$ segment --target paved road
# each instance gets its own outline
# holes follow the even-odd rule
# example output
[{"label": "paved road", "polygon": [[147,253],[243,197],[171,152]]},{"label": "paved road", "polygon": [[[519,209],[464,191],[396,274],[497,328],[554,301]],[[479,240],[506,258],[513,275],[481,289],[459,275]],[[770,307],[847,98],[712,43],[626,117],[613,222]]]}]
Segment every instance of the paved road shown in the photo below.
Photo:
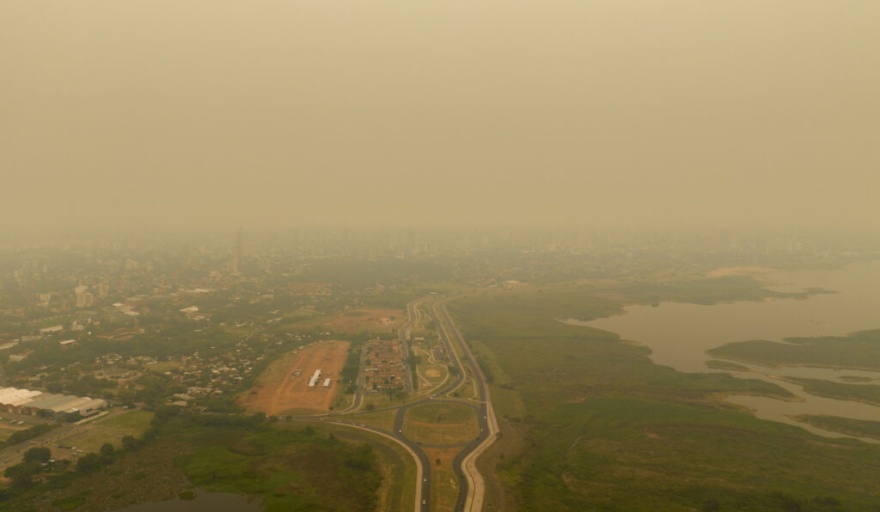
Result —
[{"label": "paved road", "polygon": [[[498,430],[493,408],[489,399],[488,389],[483,373],[472,353],[449,315],[444,302],[440,302],[432,308],[436,323],[443,326],[439,328],[446,344],[450,346],[450,335],[464,356],[477,390],[479,408],[478,421],[481,433],[454,458],[455,471],[459,481],[459,494],[455,507],[455,511],[478,511],[482,509],[483,496],[485,491],[482,477],[476,469],[475,458],[494,441]],[[456,356],[457,366],[463,370],[461,360]],[[437,317],[442,318],[443,323],[437,322]]]},{"label": "paved road", "polygon": [[[442,343],[454,368],[454,378],[447,381],[443,387],[427,397],[400,405],[378,408],[372,411],[397,410],[391,431],[346,420],[346,415],[359,409],[363,400],[363,392],[357,391],[352,406],[334,413],[321,415],[323,420],[340,425],[345,425],[376,433],[392,439],[407,449],[415,459],[419,481],[416,489],[415,512],[427,512],[431,510],[431,466],[428,458],[421,446],[405,437],[403,433],[403,424],[406,413],[409,408],[437,400],[464,403],[476,409],[480,432],[478,436],[468,443],[453,460],[454,471],[459,483],[459,493],[454,510],[472,512],[481,511],[484,491],[483,479],[476,469],[474,461],[481,451],[493,442],[498,431],[484,376],[476,361],[448,313],[443,302],[434,302],[429,312],[436,326]],[[407,305],[408,319],[399,330],[398,336],[404,347],[410,330],[419,314],[417,304],[421,301],[413,301]],[[473,379],[477,393],[476,401],[471,400],[446,398],[464,384],[468,375]],[[293,418],[302,421],[314,421],[319,418],[315,416],[301,416]]]}]

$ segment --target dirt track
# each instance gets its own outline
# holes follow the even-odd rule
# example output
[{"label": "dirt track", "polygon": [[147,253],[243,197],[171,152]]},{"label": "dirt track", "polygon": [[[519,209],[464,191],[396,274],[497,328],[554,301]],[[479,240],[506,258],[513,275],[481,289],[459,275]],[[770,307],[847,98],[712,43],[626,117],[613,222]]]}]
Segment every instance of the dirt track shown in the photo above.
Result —
[{"label": "dirt track", "polygon": [[[240,398],[239,403],[249,410],[261,411],[270,416],[286,413],[316,412],[329,411],[339,386],[337,380],[343,367],[349,346],[347,341],[323,341],[304,347],[297,352],[291,352],[271,364],[259,378],[255,387]],[[321,369],[321,376],[316,387],[308,387],[308,381],[316,369]],[[331,388],[322,387],[326,378],[332,378]]]}]

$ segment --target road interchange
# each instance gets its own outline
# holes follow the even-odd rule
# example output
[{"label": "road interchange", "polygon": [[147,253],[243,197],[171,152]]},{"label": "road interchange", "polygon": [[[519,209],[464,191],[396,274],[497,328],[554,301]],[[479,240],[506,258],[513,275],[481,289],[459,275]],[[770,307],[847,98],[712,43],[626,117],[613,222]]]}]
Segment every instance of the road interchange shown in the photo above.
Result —
[{"label": "road interchange", "polygon": [[[477,512],[482,510],[484,490],[483,478],[476,467],[475,460],[495,439],[499,430],[489,396],[489,390],[482,371],[447,310],[445,301],[437,300],[430,303],[429,308],[430,315],[437,329],[441,343],[449,356],[451,365],[455,370],[451,371],[452,379],[448,378],[427,396],[403,404],[375,409],[371,412],[397,410],[392,429],[388,430],[347,420],[346,416],[359,411],[363,404],[363,371],[358,378],[358,387],[350,407],[335,413],[322,415],[322,420],[330,423],[352,427],[378,434],[393,440],[405,448],[415,460],[417,477],[414,512],[427,512],[432,510],[432,484],[431,465],[422,445],[406,437],[403,427],[405,416],[410,408],[428,403],[443,402],[462,403],[476,410],[479,433],[474,439],[466,443],[452,461],[459,489],[454,508],[457,512]],[[423,299],[407,304],[407,320],[398,331],[399,340],[404,347],[411,329],[420,316],[418,305]],[[476,399],[453,398],[448,396],[467,384],[469,378],[476,390]],[[315,420],[315,416],[302,416],[295,419],[306,421]]]}]

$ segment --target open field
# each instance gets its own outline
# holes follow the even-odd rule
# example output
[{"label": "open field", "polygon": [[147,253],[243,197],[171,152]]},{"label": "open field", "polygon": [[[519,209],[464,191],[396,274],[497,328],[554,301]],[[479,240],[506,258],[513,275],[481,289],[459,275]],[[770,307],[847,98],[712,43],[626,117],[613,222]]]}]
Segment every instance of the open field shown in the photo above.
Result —
[{"label": "open field", "polygon": [[[260,375],[255,386],[239,397],[238,402],[248,410],[263,412],[269,416],[298,412],[320,412],[330,410],[335,395],[340,389],[337,380],[344,365],[349,343],[344,341],[325,341],[315,343],[286,354],[274,362]],[[308,382],[316,369],[321,369],[321,377],[315,387],[308,387]],[[323,387],[324,378],[332,378],[332,384],[330,388]]]},{"label": "open field", "polygon": [[394,427],[394,423],[397,413],[395,409],[375,412],[360,412],[346,415],[340,419],[347,422],[366,425],[372,427],[381,429],[391,432]]},{"label": "open field", "polygon": [[4,441],[15,432],[27,429],[36,425],[45,423],[48,421],[31,416],[4,412],[0,416],[0,441]]},{"label": "open field", "polygon": [[[414,465],[406,453],[392,442],[352,429],[335,428],[328,425],[274,422],[234,415],[189,415],[182,413],[159,421],[157,436],[145,446],[123,452],[107,466],[88,474],[69,474],[47,486],[25,489],[12,500],[1,502],[0,509],[11,512],[57,512],[61,510],[104,512],[119,510],[130,504],[163,501],[178,497],[196,488],[261,497],[265,512],[290,512],[312,510],[330,510],[395,512],[412,509],[414,498]],[[137,423],[131,416],[108,422],[116,426]],[[378,492],[383,484],[386,500],[379,500]]]},{"label": "open field", "polygon": [[407,438],[422,444],[450,444],[465,443],[475,438],[479,433],[479,427],[477,421],[477,412],[472,408],[464,404],[444,402],[437,402],[430,404],[420,405],[408,409],[404,419],[403,430]]},{"label": "open field", "polygon": [[[595,318],[621,305],[656,293],[658,300],[685,298],[725,300],[725,292],[742,288],[749,299],[757,294],[742,282],[734,280],[714,289],[707,283],[639,287],[629,282],[617,288],[603,282],[599,290],[588,286],[487,294],[452,302],[449,308],[467,341],[472,339],[489,368],[501,371],[490,392],[503,429],[498,444],[480,458],[479,465],[496,469],[488,485],[504,488],[504,510],[715,510],[719,511],[822,510],[874,511],[880,504],[880,491],[876,486],[876,461],[880,459],[880,447],[857,441],[820,438],[795,427],[757,419],[720,402],[717,396],[748,391],[784,398],[790,394],[777,386],[718,373],[683,373],[651,363],[647,348],[622,343],[611,333],[587,327],[573,327],[556,322],[555,318]],[[662,294],[663,287],[671,290],[671,298]]]},{"label": "open field", "polygon": [[3,422],[5,423],[0,423],[0,441],[5,441],[11,435],[15,432],[21,430],[21,428],[11,424]]},{"label": "open field", "polygon": [[192,483],[216,491],[241,493],[260,496],[266,505],[266,512],[325,509],[348,510],[374,510],[377,498],[376,493],[381,483],[381,478],[372,448],[363,442],[356,445],[341,440],[320,427],[281,424],[270,428],[189,428],[180,434],[190,433],[193,452],[176,460],[176,465],[182,469]]},{"label": "open field", "polygon": [[458,497],[459,487],[453,468],[453,459],[461,449],[455,448],[433,448],[428,447],[423,448],[432,466],[431,494],[433,505],[432,512],[454,512],[454,506]]},{"label": "open field", "polygon": [[364,332],[371,333],[393,333],[402,325],[406,318],[406,311],[394,309],[378,309],[364,308],[351,310],[328,316],[324,316],[304,321],[297,325],[307,328],[325,329],[335,333],[355,334]]},{"label": "open field", "polygon": [[395,442],[386,438],[366,433],[362,431],[333,425],[324,425],[326,429],[337,437],[352,442],[369,442],[373,447],[382,476],[382,483],[378,493],[378,505],[377,510],[381,512],[401,512],[411,510],[415,499],[415,490],[416,468],[411,455],[405,449]]},{"label": "open field", "polygon": [[[53,440],[52,452],[55,458],[71,458],[72,454],[97,453],[103,444],[108,443],[112,444],[118,449],[121,445],[121,438],[127,435],[139,437],[147,430],[154,415],[152,411],[136,410],[115,412],[105,417],[73,427],[72,429],[50,434],[49,438]],[[57,445],[67,446],[71,448],[62,448]]]}]

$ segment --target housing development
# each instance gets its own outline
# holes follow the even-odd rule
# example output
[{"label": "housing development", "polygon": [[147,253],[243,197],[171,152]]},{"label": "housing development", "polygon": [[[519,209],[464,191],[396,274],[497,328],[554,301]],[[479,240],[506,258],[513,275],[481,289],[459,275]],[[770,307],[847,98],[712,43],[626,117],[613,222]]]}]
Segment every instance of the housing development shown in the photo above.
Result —
[{"label": "housing development", "polygon": [[[784,385],[818,386],[812,381],[776,369],[771,376],[752,368],[749,347],[715,347],[703,373],[687,373],[649,362],[645,349],[584,321],[615,317],[631,304],[655,310],[670,302],[717,304],[736,299],[769,305],[807,302],[814,297],[841,297],[821,288],[775,289],[762,280],[772,267],[855,266],[880,252],[860,238],[797,233],[731,233],[713,241],[711,258],[693,247],[706,247],[707,233],[484,231],[453,236],[446,232],[380,232],[359,240],[349,232],[344,242],[332,231],[276,237],[239,234],[193,239],[76,239],[38,245],[25,241],[0,245],[0,472],[0,504],[24,511],[92,510],[109,512],[133,504],[239,489],[286,510],[305,499],[313,507],[382,511],[507,510],[519,503],[606,503],[632,498],[603,475],[661,461],[690,478],[701,479],[694,469],[676,463],[660,445],[695,450],[697,465],[720,446],[713,440],[736,430],[759,446],[785,441],[811,447],[802,463],[823,475],[821,496],[861,506],[856,494],[839,493],[832,477],[813,463],[843,446],[768,427],[743,410],[734,414],[730,395],[790,400]],[[872,378],[843,348],[836,357],[854,373],[823,393],[871,400]],[[804,413],[797,418],[801,425],[860,439],[873,439],[872,425]],[[730,504],[774,493],[805,504],[807,490],[788,491],[775,483],[717,489]],[[539,480],[500,478],[521,473],[553,480],[562,494],[545,494]],[[834,349],[873,343],[871,333],[835,340]],[[649,481],[638,484],[669,501],[679,492]],[[730,442],[752,457],[777,457],[776,451],[751,452],[751,443]],[[875,452],[868,444],[847,460],[863,478],[857,457]],[[348,493],[326,491],[333,478],[344,479]],[[606,472],[592,473],[586,463],[599,454]],[[310,480],[306,467],[328,472],[319,480]],[[571,461],[562,467],[548,462],[559,458]],[[712,504],[699,495],[688,503]],[[677,435],[678,429],[706,435]]]}]

